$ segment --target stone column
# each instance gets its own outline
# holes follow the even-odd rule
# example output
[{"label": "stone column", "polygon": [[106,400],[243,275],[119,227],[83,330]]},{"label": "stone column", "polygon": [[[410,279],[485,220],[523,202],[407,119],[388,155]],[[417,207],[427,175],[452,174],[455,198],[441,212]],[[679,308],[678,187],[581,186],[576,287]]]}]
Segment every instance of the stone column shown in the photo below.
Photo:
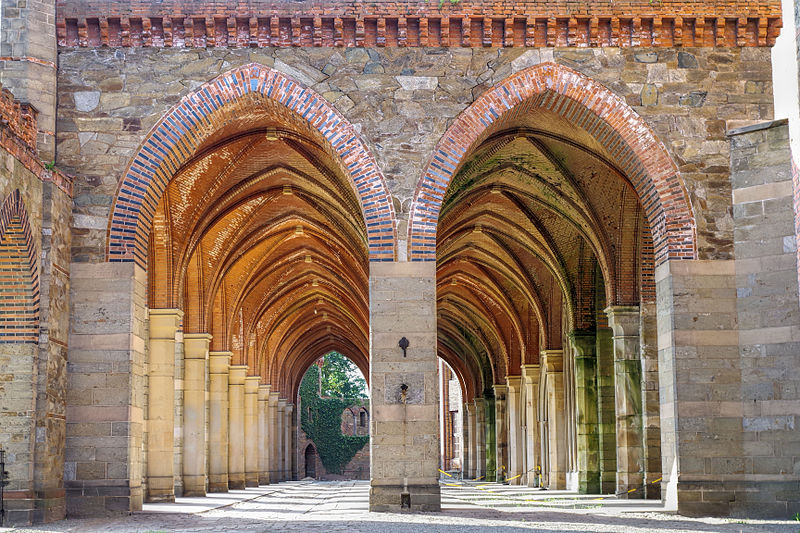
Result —
[{"label": "stone column", "polygon": [[147,453],[147,501],[154,502],[174,501],[174,465],[173,460],[175,387],[174,378],[175,356],[175,337],[184,313],[177,309],[150,309],[150,318],[148,390]]},{"label": "stone column", "polygon": [[271,437],[269,432],[270,428],[269,411],[269,397],[271,389],[271,385],[267,384],[261,384],[258,390],[258,437],[259,459],[259,485],[268,485],[270,482],[270,443]]},{"label": "stone column", "polygon": [[474,463],[475,465],[474,474],[476,480],[485,479],[486,475],[486,433],[487,433],[485,421],[485,402],[483,398],[475,398],[474,402],[475,410],[475,434],[474,438],[476,454]]},{"label": "stone column", "polygon": [[286,461],[285,452],[286,454],[286,419],[285,415],[286,405],[286,400],[279,398],[278,403],[277,410],[278,452],[276,469],[279,481],[283,481],[287,480],[285,467]]},{"label": "stone column", "polygon": [[[372,262],[370,266],[370,333],[371,447],[370,451],[371,469],[370,511],[396,511],[404,507],[417,511],[438,511],[441,507],[438,467],[438,395],[437,378],[438,370],[436,316],[436,266],[434,262]],[[400,349],[399,342],[403,337],[409,342],[407,350]]]},{"label": "stone column", "polygon": [[595,494],[600,492],[599,449],[599,441],[597,415],[596,352],[596,337],[594,331],[572,331],[569,336],[574,356],[575,364],[577,427],[578,492]]},{"label": "stone column", "polygon": [[268,444],[270,449],[270,461],[269,465],[270,479],[270,483],[278,483],[281,481],[279,472],[280,454],[279,448],[280,438],[278,408],[279,410],[279,392],[271,390],[269,396],[269,432],[270,440]]},{"label": "stone column", "polygon": [[258,400],[259,376],[248,376],[245,381],[244,418],[245,465],[245,485],[248,487],[257,487],[259,484],[259,439]]},{"label": "stone column", "polygon": [[508,440],[507,455],[508,453],[508,476],[509,484],[515,485],[519,485],[523,483],[523,476],[525,473],[523,469],[524,457],[523,459],[524,452],[522,428],[521,404],[522,394],[522,376],[507,376],[506,380],[507,384]]},{"label": "stone column", "polygon": [[464,474],[464,478],[474,479],[476,477],[477,455],[476,422],[476,410],[474,402],[466,402],[464,405],[464,425],[466,429],[464,443],[465,455]]},{"label": "stone column", "polygon": [[614,494],[616,490],[616,422],[614,382],[613,337],[611,329],[607,327],[598,327],[596,334],[596,354],[597,364],[596,375],[598,399],[599,464],[600,472],[601,494]]},{"label": "stone column", "polygon": [[228,492],[229,418],[229,401],[228,397],[230,360],[233,352],[209,352],[209,440],[208,451],[209,455],[208,464],[209,471],[208,492]]},{"label": "stone column", "polygon": [[184,337],[184,403],[183,408],[184,428],[183,451],[183,496],[205,496],[207,480],[206,461],[206,403],[205,399],[206,391],[206,366],[208,358],[211,335],[204,333],[186,333]]},{"label": "stone column", "polygon": [[285,462],[284,464],[285,480],[293,480],[293,447],[292,428],[293,430],[292,417],[293,409],[294,405],[291,403],[287,403],[284,413],[285,421],[285,430],[284,447],[285,445],[284,458]]},{"label": "stone column", "polygon": [[547,393],[548,428],[548,450],[549,456],[548,489],[566,489],[566,432],[564,410],[563,363],[563,350],[544,350],[541,354],[541,361],[546,373]]},{"label": "stone column", "polygon": [[526,430],[527,434],[526,443],[527,466],[526,485],[530,487],[538,486],[541,469],[541,458],[540,435],[538,413],[539,383],[540,377],[540,365],[535,364],[521,366],[522,373],[526,390],[526,399],[524,408],[526,412]]},{"label": "stone column", "polygon": [[465,401],[460,408],[461,422],[462,423],[461,430],[461,458],[460,463],[461,465],[462,479],[467,479],[469,476],[469,466],[470,456],[469,443],[470,439],[469,418],[467,410],[467,404]]},{"label": "stone column", "polygon": [[609,324],[613,332],[615,384],[617,463],[617,481],[616,492],[620,497],[635,499],[644,498],[644,459],[641,392],[640,327],[639,307],[630,306],[613,306],[605,310],[609,318]]},{"label": "stone column", "polygon": [[507,386],[503,385],[494,385],[495,397],[495,439],[496,447],[496,481],[499,483],[504,482],[508,475],[509,462],[508,441],[507,398]]},{"label": "stone column", "polygon": [[490,389],[484,392],[484,423],[485,431],[484,435],[485,449],[485,480],[494,482],[496,479],[498,463],[496,440],[496,414],[494,389]]},{"label": "stone column", "polygon": [[231,365],[230,370],[229,385],[228,389],[229,415],[228,476],[228,489],[245,489],[245,427],[244,390],[248,367],[244,365]]}]

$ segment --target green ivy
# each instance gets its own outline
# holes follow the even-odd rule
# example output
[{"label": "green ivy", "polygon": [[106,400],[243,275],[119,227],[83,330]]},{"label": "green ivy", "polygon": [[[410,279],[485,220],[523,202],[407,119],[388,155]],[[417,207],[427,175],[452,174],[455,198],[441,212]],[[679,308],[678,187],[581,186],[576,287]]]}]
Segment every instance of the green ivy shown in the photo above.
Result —
[{"label": "green ivy", "polygon": [[351,436],[343,435],[341,431],[341,419],[342,413],[345,409],[354,405],[367,406],[368,400],[353,398],[323,398],[319,396],[320,380],[320,371],[318,365],[312,365],[306,373],[301,383],[300,389],[301,411],[301,428],[315,445],[321,461],[326,470],[333,474],[342,474],[344,468],[352,459],[369,441],[369,436]]}]

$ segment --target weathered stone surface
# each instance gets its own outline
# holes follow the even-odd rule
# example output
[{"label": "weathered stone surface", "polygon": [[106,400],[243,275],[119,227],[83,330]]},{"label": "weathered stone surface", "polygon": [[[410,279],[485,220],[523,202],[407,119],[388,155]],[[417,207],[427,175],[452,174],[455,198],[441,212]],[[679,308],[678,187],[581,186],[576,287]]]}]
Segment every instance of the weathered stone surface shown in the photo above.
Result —
[{"label": "weathered stone surface", "polygon": [[86,112],[93,111],[98,105],[100,101],[100,91],[79,91],[72,94],[75,102],[75,109],[80,112]]},{"label": "weathered stone surface", "polygon": [[[353,124],[360,124],[362,134],[383,172],[392,195],[400,201],[399,221],[405,227],[406,211],[428,157],[450,122],[475,98],[513,72],[541,62],[556,61],[576,69],[608,87],[630,103],[655,130],[676,161],[694,206],[703,206],[696,213],[700,257],[730,259],[732,252],[732,222],[726,203],[731,189],[722,178],[730,163],[718,141],[722,134],[721,120],[770,118],[770,101],[754,101],[754,89],[770,93],[769,49],[694,49],[690,52],[659,51],[655,62],[651,62],[654,52],[631,49],[576,49],[384,48],[207,49],[183,50],[132,48],[121,50],[62,50],[60,54],[59,89],[61,101],[73,102],[76,92],[101,92],[99,106],[87,112],[65,106],[59,110],[59,166],[78,176],[76,214],[109,216],[108,202],[87,203],[87,198],[113,198],[122,173],[148,129],[184,93],[228,69],[255,60],[270,67],[274,65],[324,94]],[[73,260],[101,260],[106,246],[102,229],[87,228],[74,236]],[[687,131],[679,119],[691,117],[705,126]],[[180,68],[153,68],[157,64],[175,65]],[[88,136],[95,133],[106,135],[103,139]]]}]

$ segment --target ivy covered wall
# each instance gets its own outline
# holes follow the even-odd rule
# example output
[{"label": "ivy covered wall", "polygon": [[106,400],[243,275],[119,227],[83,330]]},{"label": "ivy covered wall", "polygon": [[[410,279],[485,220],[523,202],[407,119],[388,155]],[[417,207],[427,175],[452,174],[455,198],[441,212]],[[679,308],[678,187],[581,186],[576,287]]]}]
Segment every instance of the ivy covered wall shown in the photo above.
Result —
[{"label": "ivy covered wall", "polygon": [[[342,474],[346,466],[353,458],[369,441],[369,436],[358,436],[344,435],[341,430],[342,422],[342,412],[349,407],[365,407],[369,412],[369,399],[362,397],[333,397],[321,395],[328,389],[321,381],[321,374],[331,374],[331,364],[335,365],[340,363],[336,356],[345,358],[338,353],[329,361],[325,361],[322,366],[312,365],[306,373],[300,387],[301,429],[314,444],[322,464],[327,472],[333,474]],[[347,388],[348,393],[365,394],[357,388]],[[326,377],[326,385],[330,380]]]}]

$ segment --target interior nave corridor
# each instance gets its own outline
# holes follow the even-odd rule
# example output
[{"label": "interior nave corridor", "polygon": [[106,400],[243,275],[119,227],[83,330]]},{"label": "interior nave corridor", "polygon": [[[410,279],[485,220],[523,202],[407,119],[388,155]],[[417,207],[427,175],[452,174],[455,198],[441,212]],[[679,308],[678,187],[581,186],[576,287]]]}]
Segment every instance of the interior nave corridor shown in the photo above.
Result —
[{"label": "interior nave corridor", "polygon": [[423,531],[436,533],[523,532],[547,532],[574,531],[642,533],[656,531],[687,532],[789,532],[796,522],[738,520],[723,518],[690,518],[659,511],[660,503],[644,500],[622,500],[607,496],[581,495],[564,491],[548,491],[490,483],[451,481],[442,482],[442,513],[368,513],[369,481],[314,482],[296,481],[209,495],[205,498],[178,498],[176,503],[145,504],[144,510],[123,518],[87,519],[71,519],[37,528],[14,530],[20,533],[61,532],[98,533],[112,531],[121,533],[146,532],[232,532],[295,531],[410,533]]}]

